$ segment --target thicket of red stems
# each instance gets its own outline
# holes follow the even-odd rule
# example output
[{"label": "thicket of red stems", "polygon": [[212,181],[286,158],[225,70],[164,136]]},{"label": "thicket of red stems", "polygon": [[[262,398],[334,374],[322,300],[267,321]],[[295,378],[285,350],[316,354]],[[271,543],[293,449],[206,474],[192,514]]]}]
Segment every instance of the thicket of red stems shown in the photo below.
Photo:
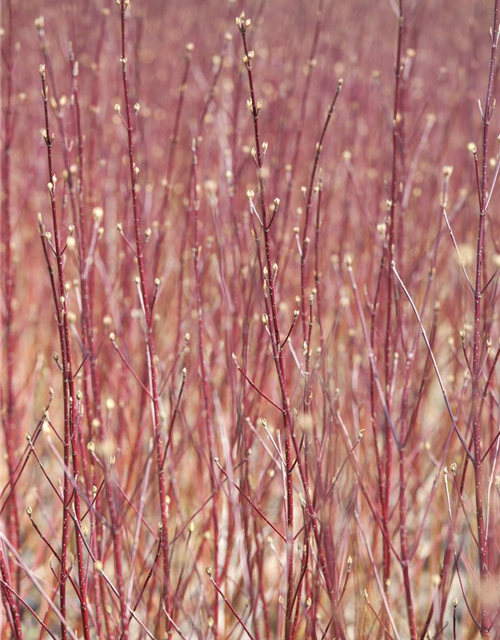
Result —
[{"label": "thicket of red stems", "polygon": [[498,287],[500,252],[496,183],[500,162],[497,111],[498,0],[424,2],[416,0],[291,3],[138,0],[42,2],[5,1],[2,5],[1,249],[2,319],[0,566],[1,638],[155,638],[351,639],[500,638],[500,430]]}]

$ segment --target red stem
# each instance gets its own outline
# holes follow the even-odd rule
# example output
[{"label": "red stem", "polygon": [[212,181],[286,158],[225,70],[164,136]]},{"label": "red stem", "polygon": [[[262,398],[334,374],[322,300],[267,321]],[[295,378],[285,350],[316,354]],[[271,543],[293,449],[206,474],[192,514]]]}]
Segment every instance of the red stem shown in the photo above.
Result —
[{"label": "red stem", "polygon": [[[163,603],[167,612],[171,616],[170,573],[170,566],[168,532],[168,516],[167,495],[164,470],[162,465],[163,447],[163,440],[158,389],[158,381],[155,341],[151,315],[141,234],[139,209],[137,196],[136,179],[136,166],[134,156],[134,129],[132,121],[127,70],[126,43],[126,11],[129,4],[128,0],[121,0],[120,6],[121,20],[121,59],[123,84],[125,104],[125,121],[127,129],[129,166],[137,263],[139,275],[139,285],[146,324],[145,336],[151,387],[153,421],[155,441],[155,452],[156,456],[162,531],[163,591]],[[167,631],[170,636],[172,632],[171,624],[167,620]]]},{"label": "red stem", "polygon": [[[212,503],[212,521],[214,540],[214,577],[215,583],[219,584],[219,527],[218,504],[216,491],[217,481],[215,475],[214,448],[214,442],[209,395],[209,387],[205,354],[205,333],[202,303],[201,281],[199,261],[201,252],[201,246],[199,240],[199,211],[200,205],[198,192],[199,188],[197,174],[197,167],[196,142],[193,141],[192,179],[191,184],[190,212],[194,218],[194,241],[193,252],[198,323],[198,345],[203,404],[203,416],[208,449],[211,490],[215,494]],[[216,640],[219,635],[219,608],[218,603],[216,599],[213,612],[214,616],[214,636]]]},{"label": "red stem", "polygon": [[472,364],[472,407],[471,414],[474,460],[473,465],[474,469],[477,531],[477,537],[479,548],[479,567],[480,581],[479,598],[480,614],[479,618],[481,637],[490,637],[491,618],[488,605],[490,588],[488,551],[486,544],[486,537],[483,508],[483,490],[481,426],[480,418],[482,402],[481,382],[482,354],[482,287],[484,263],[484,230],[488,192],[489,134],[489,129],[492,112],[492,96],[495,72],[499,23],[498,6],[498,0],[494,0],[493,25],[491,36],[491,53],[488,83],[483,115],[483,151],[479,217],[478,228],[474,295],[473,351]]},{"label": "red stem", "polygon": [[[7,13],[8,33],[4,56],[5,64],[5,108],[3,116],[2,175],[2,222],[3,226],[2,241],[4,252],[2,267],[3,271],[5,312],[4,321],[4,343],[6,366],[5,375],[6,415],[2,422],[5,435],[5,446],[9,476],[12,477],[15,467],[16,439],[14,377],[14,362],[15,348],[13,328],[13,322],[14,274],[12,256],[11,195],[11,153],[14,131],[14,116],[12,106],[13,84],[14,51],[13,28],[13,14],[11,0],[7,0]],[[9,497],[10,501],[7,522],[8,530],[15,548],[20,549],[20,526],[16,492],[13,487]],[[15,574],[15,581],[16,591],[20,591],[21,568],[11,564],[12,569]]]},{"label": "red stem", "polygon": [[[63,519],[61,561],[60,594],[61,613],[64,619],[66,615],[67,550],[69,531],[69,515],[70,483],[68,475],[70,454],[72,454],[73,472],[75,479],[79,476],[78,450],[74,438],[77,428],[77,401],[74,382],[68,314],[67,297],[59,224],[56,205],[56,188],[55,175],[53,170],[52,151],[53,136],[50,132],[48,105],[48,95],[45,77],[45,66],[41,64],[40,69],[45,122],[44,137],[47,149],[48,173],[54,240],[54,248],[57,267],[58,296],[56,308],[58,318],[62,357],[64,408],[64,462],[65,466],[63,496]],[[83,633],[86,640],[90,640],[90,632],[87,605],[87,590],[81,533],[78,527],[75,531]],[[81,523],[79,491],[74,491],[74,506],[76,522]],[[67,637],[66,623],[62,621],[61,632],[63,640]]]},{"label": "red stem", "polygon": [[[395,244],[396,208],[399,192],[398,164],[399,132],[401,119],[400,106],[400,86],[402,74],[402,55],[404,19],[403,12],[403,0],[399,0],[398,31],[395,67],[395,86],[392,128],[392,139],[393,143],[392,160],[391,197],[389,204],[389,212],[387,220],[387,245],[386,250],[388,255],[387,268],[387,295],[385,344],[384,349],[386,396],[387,412],[391,414],[392,397],[390,392],[391,384],[391,364],[393,357],[393,338],[392,317],[393,295],[393,274],[390,266],[394,259]],[[390,494],[392,459],[392,435],[391,430],[387,424],[386,433],[384,490],[384,522],[388,532]],[[386,596],[388,596],[391,565],[391,557],[386,543],[384,543],[384,566],[383,577]]]},{"label": "red stem", "polygon": [[251,110],[253,122],[256,148],[256,162],[259,182],[260,200],[265,252],[265,263],[268,275],[263,275],[264,284],[269,292],[271,319],[271,341],[282,398],[285,439],[286,489],[286,511],[287,525],[286,529],[287,547],[287,590],[285,616],[285,640],[292,640],[293,624],[294,567],[293,546],[293,537],[294,515],[292,454],[291,445],[291,431],[293,427],[293,421],[288,394],[279,322],[277,310],[273,264],[271,258],[270,233],[268,225],[266,201],[263,177],[263,158],[258,121],[259,111],[254,89],[251,59],[246,38],[246,21],[243,15],[240,20],[240,27],[245,55],[245,60],[250,90]]}]

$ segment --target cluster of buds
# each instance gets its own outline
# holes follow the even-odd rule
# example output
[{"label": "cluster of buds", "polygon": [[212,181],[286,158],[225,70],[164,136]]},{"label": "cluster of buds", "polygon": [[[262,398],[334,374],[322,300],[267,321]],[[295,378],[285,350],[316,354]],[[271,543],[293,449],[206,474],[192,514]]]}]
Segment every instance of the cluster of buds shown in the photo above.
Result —
[{"label": "cluster of buds", "polygon": [[51,135],[49,136],[46,130],[45,129],[41,132],[44,140],[47,145],[50,145],[53,141],[55,137],[55,134],[53,133],[49,134]]},{"label": "cluster of buds", "polygon": [[36,18],[35,17],[34,23],[35,27],[39,33],[43,32],[44,30],[44,16],[40,16]]},{"label": "cluster of buds", "polygon": [[475,143],[473,142],[469,142],[467,145],[467,150],[475,156],[476,154],[477,156],[477,147]]},{"label": "cluster of buds", "polygon": [[236,18],[236,24],[242,34],[246,32],[247,28],[250,27],[251,23],[251,19],[247,18],[245,18],[245,13],[243,12],[237,17]]},{"label": "cluster of buds", "polygon": [[248,52],[244,54],[242,59],[244,63],[248,70],[249,69],[251,68],[251,63],[255,56],[255,52],[253,50],[249,50]]},{"label": "cluster of buds", "polygon": [[47,184],[47,187],[51,195],[55,194],[54,193],[55,187],[57,182],[57,178],[54,173],[54,175],[52,177],[52,181]]},{"label": "cluster of buds", "polygon": [[102,207],[98,206],[97,206],[93,208],[92,213],[93,218],[96,223],[100,223],[103,218],[104,212]]}]

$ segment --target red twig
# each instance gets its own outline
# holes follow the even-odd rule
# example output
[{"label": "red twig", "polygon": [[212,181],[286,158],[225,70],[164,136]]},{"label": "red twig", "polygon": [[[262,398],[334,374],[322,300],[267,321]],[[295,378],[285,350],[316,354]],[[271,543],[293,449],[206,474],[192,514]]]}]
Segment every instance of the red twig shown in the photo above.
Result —
[{"label": "red twig", "polygon": [[[146,326],[145,335],[150,381],[150,394],[152,398],[152,407],[156,457],[157,461],[159,497],[162,529],[163,591],[162,595],[166,611],[171,614],[170,579],[170,565],[168,531],[168,511],[165,473],[162,465],[163,449],[163,440],[158,389],[157,373],[156,350],[146,278],[146,272],[141,231],[141,222],[137,192],[137,168],[134,155],[134,134],[129,93],[129,85],[127,69],[128,65],[126,43],[126,12],[129,5],[129,0],[121,0],[120,5],[121,27],[121,57],[122,75],[125,105],[125,119],[127,130],[129,168],[132,204],[139,286]],[[167,621],[167,632],[171,634],[171,626]],[[126,603],[122,602],[120,606],[125,607]]]},{"label": "red twig", "polygon": [[[56,302],[63,364],[64,424],[64,467],[69,468],[70,452],[72,457],[73,473],[76,478],[79,474],[79,454],[73,438],[77,425],[77,401],[73,371],[67,301],[68,291],[65,280],[58,215],[56,205],[56,177],[53,170],[52,147],[54,137],[49,128],[48,95],[45,77],[45,66],[40,64],[40,71],[45,121],[44,139],[46,144],[47,152],[49,181],[48,186],[51,205],[54,240],[57,267],[58,293],[59,298]],[[67,571],[66,564],[69,527],[69,481],[68,474],[65,470],[64,479],[62,548],[61,555],[60,599],[62,618],[66,617],[66,589]],[[77,552],[77,561],[80,592],[83,633],[86,640],[90,640],[90,631],[87,604],[87,589],[83,554],[82,537],[78,528],[75,533]],[[74,496],[74,505],[76,522],[81,523],[79,492],[75,491]],[[66,625],[62,622],[61,631],[63,640],[67,637]]]},{"label": "red twig", "polygon": [[497,47],[499,32],[498,0],[494,0],[493,23],[491,34],[491,54],[487,88],[483,116],[483,136],[482,171],[480,187],[480,201],[478,227],[474,295],[473,351],[472,360],[472,402],[471,415],[474,457],[473,463],[475,482],[476,514],[477,535],[479,548],[479,569],[480,579],[479,602],[480,612],[479,617],[481,637],[490,637],[491,618],[489,608],[491,584],[489,576],[489,559],[486,538],[483,507],[482,436],[480,411],[482,406],[481,376],[482,332],[483,313],[482,308],[482,296],[484,261],[484,230],[488,193],[489,147],[489,135],[490,121],[493,109],[493,87],[496,67]]}]

